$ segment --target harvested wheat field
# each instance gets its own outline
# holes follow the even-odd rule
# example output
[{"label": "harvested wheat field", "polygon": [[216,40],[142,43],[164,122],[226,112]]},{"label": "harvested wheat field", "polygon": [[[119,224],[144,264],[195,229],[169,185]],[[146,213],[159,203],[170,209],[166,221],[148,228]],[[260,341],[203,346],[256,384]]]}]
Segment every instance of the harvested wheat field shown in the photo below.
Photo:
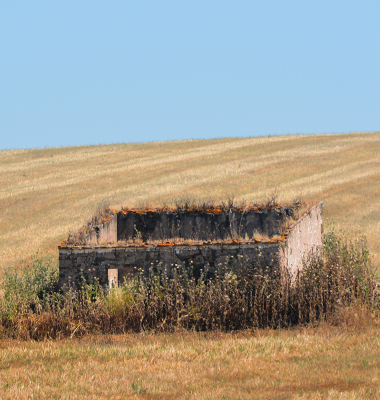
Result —
[{"label": "harvested wheat field", "polygon": [[[218,203],[232,199],[238,203],[257,203],[271,201],[277,196],[278,202],[299,199],[324,201],[324,219],[355,238],[366,234],[373,263],[378,266],[380,261],[380,133],[355,133],[342,135],[287,136],[107,145],[30,150],[0,151],[0,276],[13,267],[17,268],[39,249],[45,256],[58,257],[57,245],[85,223],[103,205],[138,207],[175,204],[181,199],[214,201]],[[62,317],[63,310],[34,312],[34,302],[30,311],[15,313],[12,301],[7,303],[0,333],[0,398],[123,399],[127,398],[158,399],[379,399],[380,354],[379,313],[367,304],[378,304],[378,288],[375,284],[370,303],[356,304],[353,296],[344,307],[339,305],[325,322],[304,324],[286,329],[246,329],[234,332],[196,332],[173,325],[172,333],[155,333],[148,329],[139,334],[101,335],[98,309],[110,314],[109,301],[113,299],[115,315],[119,313],[117,291],[102,303],[87,301],[73,304],[92,311],[92,325],[82,316],[80,320],[70,311]],[[56,328],[54,335],[48,326],[58,326],[64,316],[66,334]],[[343,282],[353,274],[339,280],[340,293],[346,298]],[[335,271],[339,262],[330,266]],[[40,341],[24,340],[37,337]]]},{"label": "harvested wheat field", "polygon": [[361,330],[354,326],[343,329],[323,326],[316,329],[307,329],[230,333],[185,333],[149,335],[91,336],[75,340],[35,342],[0,342],[0,398],[5,399],[59,399],[237,399],[332,399],[378,399],[380,395],[380,339],[378,327],[372,326]]},{"label": "harvested wheat field", "polygon": [[101,204],[108,204],[115,207],[171,204],[179,199],[214,199],[216,203],[232,198],[238,202],[254,203],[263,202],[277,194],[277,201],[290,201],[296,198],[320,200],[324,202],[324,218],[354,236],[366,234],[375,265],[380,263],[380,133],[355,133],[340,135],[301,135],[249,138],[237,138],[91,146],[0,151],[0,274],[10,267],[18,267],[21,261],[29,258],[38,249],[44,254],[57,256],[57,246],[71,232],[76,230],[89,220]]}]

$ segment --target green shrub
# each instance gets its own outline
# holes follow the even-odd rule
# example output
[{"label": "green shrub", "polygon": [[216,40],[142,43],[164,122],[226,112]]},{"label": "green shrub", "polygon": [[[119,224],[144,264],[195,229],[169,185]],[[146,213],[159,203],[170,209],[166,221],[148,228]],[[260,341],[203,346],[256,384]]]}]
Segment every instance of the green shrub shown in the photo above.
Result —
[{"label": "green shrub", "polygon": [[1,304],[0,312],[8,318],[11,318],[18,313],[24,312],[29,309],[33,310],[37,308],[43,308],[46,303],[50,301],[53,293],[57,293],[58,289],[58,266],[51,260],[47,261],[37,253],[32,259],[30,264],[22,267],[19,271],[11,270],[6,272],[1,285],[4,295]]}]

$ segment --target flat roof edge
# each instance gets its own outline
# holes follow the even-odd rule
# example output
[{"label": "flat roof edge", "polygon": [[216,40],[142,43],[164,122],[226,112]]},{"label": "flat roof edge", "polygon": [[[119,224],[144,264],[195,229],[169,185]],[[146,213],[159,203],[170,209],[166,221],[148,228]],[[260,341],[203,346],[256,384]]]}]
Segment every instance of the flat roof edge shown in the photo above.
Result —
[{"label": "flat roof edge", "polygon": [[115,245],[105,246],[58,246],[59,251],[68,251],[72,252],[79,251],[99,251],[126,250],[133,250],[150,251],[164,249],[188,249],[195,248],[193,249],[206,248],[219,248],[223,247],[230,248],[245,248],[278,246],[284,243],[286,240],[267,242],[245,243],[230,243],[200,244],[178,245],[173,245],[151,246],[146,245],[142,246],[119,246]]}]

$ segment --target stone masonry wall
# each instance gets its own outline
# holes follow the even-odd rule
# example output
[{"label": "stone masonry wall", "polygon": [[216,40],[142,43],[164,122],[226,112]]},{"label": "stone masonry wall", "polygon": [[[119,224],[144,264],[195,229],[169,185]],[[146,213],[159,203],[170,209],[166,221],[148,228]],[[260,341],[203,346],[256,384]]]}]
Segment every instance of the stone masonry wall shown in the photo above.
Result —
[{"label": "stone masonry wall", "polygon": [[206,211],[198,211],[162,212],[155,211],[135,212],[137,211],[120,212],[114,215],[106,222],[94,228],[86,240],[87,245],[97,245],[140,238],[144,242],[150,240],[166,240],[172,238],[178,238],[204,241],[209,240],[225,240],[237,237],[252,239],[255,233],[270,237],[281,234],[281,225],[286,217],[292,216],[294,210],[290,207],[282,208],[263,208],[259,210],[245,210],[231,209],[227,211],[220,210]]},{"label": "stone masonry wall", "polygon": [[255,232],[271,237],[275,235],[280,235],[281,222],[288,216],[292,215],[294,209],[290,208],[264,208],[260,210],[250,210],[244,211],[233,209],[226,211],[213,212],[201,211],[183,211],[175,213],[166,212],[162,213],[151,211],[140,213],[132,211],[118,213],[117,220],[117,240],[129,240],[140,236],[143,241],[152,240],[164,240],[170,238],[179,238],[197,240],[225,240],[236,236],[252,238]]},{"label": "stone masonry wall", "polygon": [[[174,245],[164,246],[151,244],[138,247],[134,247],[117,243],[120,239],[144,230],[150,238],[158,238],[162,235],[168,237],[178,235],[184,238],[198,236],[202,240],[204,232],[210,235],[214,231],[215,239],[231,238],[231,230],[242,229],[249,237],[257,229],[260,234],[264,230],[267,234],[276,232],[283,215],[274,209],[259,212],[234,214],[186,213],[179,217],[175,215],[151,213],[138,214],[129,212],[116,214],[109,219],[103,226],[93,233],[87,246],[60,246],[59,251],[59,282],[61,286],[72,284],[80,285],[82,277],[88,281],[98,278],[101,285],[107,286],[110,276],[119,280],[132,275],[140,268],[147,274],[150,268],[158,266],[170,276],[178,265],[182,265],[197,275],[202,268],[210,277],[225,265],[237,267],[243,264],[253,269],[259,267],[263,268],[281,265],[294,274],[302,268],[305,257],[322,246],[322,202],[312,208],[292,225],[290,230],[281,240],[270,243],[230,243],[222,243],[191,245]],[[179,231],[174,234],[174,228],[179,222]],[[109,243],[106,247],[100,242]]]},{"label": "stone masonry wall", "polygon": [[260,266],[271,266],[277,264],[280,248],[279,244],[254,244],[250,245],[210,245],[163,247],[137,248],[120,247],[108,248],[80,249],[60,249],[59,257],[60,269],[59,282],[60,286],[67,285],[71,282],[78,286],[83,276],[89,282],[96,277],[103,286],[108,285],[108,269],[119,269],[119,277],[134,274],[140,267],[146,275],[152,266],[160,268],[167,271],[168,276],[172,276],[173,269],[181,265],[192,271],[195,275],[199,274],[201,269],[211,276],[225,266],[235,267],[245,264],[254,268]]}]

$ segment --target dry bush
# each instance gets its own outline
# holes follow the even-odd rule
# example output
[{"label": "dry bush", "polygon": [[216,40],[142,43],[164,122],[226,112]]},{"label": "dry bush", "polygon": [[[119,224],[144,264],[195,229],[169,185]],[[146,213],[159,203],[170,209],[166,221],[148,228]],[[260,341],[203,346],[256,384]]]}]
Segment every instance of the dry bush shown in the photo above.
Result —
[{"label": "dry bush", "polygon": [[46,279],[41,283],[43,290],[38,286],[25,297],[17,296],[18,291],[25,291],[25,282],[20,280],[19,288],[15,283],[18,278],[8,276],[4,283],[5,296],[1,304],[1,332],[3,337],[34,339],[69,337],[91,333],[96,334],[110,334],[147,331],[173,331],[179,329],[203,331],[208,330],[219,330],[226,331],[242,329],[279,328],[320,323],[339,324],[348,324],[349,307],[357,307],[362,310],[362,319],[379,310],[379,294],[370,263],[370,257],[365,241],[347,242],[331,230],[324,236],[324,253],[306,260],[303,271],[292,277],[285,271],[278,268],[263,270],[253,270],[242,258],[236,267],[229,267],[227,260],[223,273],[210,278],[202,272],[197,277],[179,266],[170,280],[160,265],[153,265],[148,277],[141,272],[134,278],[126,281],[119,287],[104,291],[97,281],[84,283],[78,292],[72,289],[64,293],[57,292],[52,284],[46,285]]}]

